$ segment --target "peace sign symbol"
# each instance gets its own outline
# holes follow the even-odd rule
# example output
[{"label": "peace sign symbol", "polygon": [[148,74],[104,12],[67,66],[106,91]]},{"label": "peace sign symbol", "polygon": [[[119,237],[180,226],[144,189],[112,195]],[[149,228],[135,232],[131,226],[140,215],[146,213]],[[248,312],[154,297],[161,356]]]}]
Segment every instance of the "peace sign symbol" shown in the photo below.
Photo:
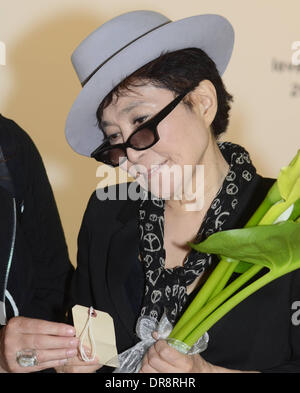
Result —
[{"label": "peace sign symbol", "polygon": [[167,285],[165,289],[165,295],[167,298],[169,300],[171,292],[171,290],[170,286]]},{"label": "peace sign symbol", "polygon": [[158,237],[153,233],[148,233],[144,236],[144,240],[147,244],[149,248],[145,247],[144,250],[147,251],[153,252],[159,250],[161,247],[160,241]]},{"label": "peace sign symbol", "polygon": [[238,202],[237,198],[236,200],[235,198],[231,203],[232,208],[234,209]]},{"label": "peace sign symbol", "polygon": [[245,170],[244,170],[242,174],[242,176],[245,180],[250,181],[252,177],[251,173],[249,171]]},{"label": "peace sign symbol", "polygon": [[152,200],[154,204],[155,205],[159,207],[163,207],[163,201],[162,199],[154,198]]},{"label": "peace sign symbol", "polygon": [[226,189],[227,194],[230,195],[234,195],[238,192],[238,188],[234,183],[230,183],[230,185],[229,183]]},{"label": "peace sign symbol", "polygon": [[225,216],[229,216],[229,212],[224,212],[220,214],[216,219],[215,223],[215,227],[216,229],[220,227],[224,224],[225,220],[223,220],[222,222],[221,217]]},{"label": "peace sign symbol", "polygon": [[144,259],[146,268],[148,268],[153,260],[152,256],[147,254]]},{"label": "peace sign symbol", "polygon": [[150,317],[155,318],[153,319],[157,319],[158,318],[158,314],[157,311],[153,310],[150,312]]},{"label": "peace sign symbol", "polygon": [[164,236],[164,218],[163,216],[159,216],[159,220],[158,218],[161,234],[163,238]]},{"label": "peace sign symbol", "polygon": [[227,181],[234,181],[236,177],[236,173],[231,170],[227,175],[226,178]]},{"label": "peace sign symbol", "polygon": [[245,163],[244,162],[243,152],[242,154],[241,152],[239,156],[236,160],[236,163],[241,164]]},{"label": "peace sign symbol", "polygon": [[150,223],[146,223],[145,227],[147,231],[149,231],[153,229],[153,225]]},{"label": "peace sign symbol", "polygon": [[211,205],[212,210],[213,209],[218,208],[216,207],[220,205],[220,199],[218,199],[216,198]]},{"label": "peace sign symbol", "polygon": [[151,295],[151,301],[154,303],[158,302],[160,299],[162,295],[162,293],[158,290],[154,290]]}]

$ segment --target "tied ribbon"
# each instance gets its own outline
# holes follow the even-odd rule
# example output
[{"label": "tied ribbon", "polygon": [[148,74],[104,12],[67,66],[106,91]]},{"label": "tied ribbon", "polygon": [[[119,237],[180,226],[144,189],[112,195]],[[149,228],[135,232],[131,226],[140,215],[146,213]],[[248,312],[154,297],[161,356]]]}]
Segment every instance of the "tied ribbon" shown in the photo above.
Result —
[{"label": "tied ribbon", "polygon": [[157,331],[158,335],[158,339],[166,339],[169,345],[173,347],[180,352],[184,354],[191,355],[202,352],[207,348],[209,337],[207,332],[191,347],[181,341],[167,338],[173,329],[172,325],[168,319],[165,310],[159,322],[155,319],[149,316],[145,316],[139,317],[136,327],[136,334],[142,340],[135,345],[122,353],[118,356],[120,367],[115,369],[113,373],[138,373],[141,367],[143,358],[150,346],[154,344],[156,340],[152,336],[153,331]]}]

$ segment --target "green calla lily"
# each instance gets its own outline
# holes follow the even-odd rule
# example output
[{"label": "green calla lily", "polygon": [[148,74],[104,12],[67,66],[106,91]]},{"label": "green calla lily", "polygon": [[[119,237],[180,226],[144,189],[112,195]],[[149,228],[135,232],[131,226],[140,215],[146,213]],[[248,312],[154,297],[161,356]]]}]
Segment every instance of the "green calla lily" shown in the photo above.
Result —
[{"label": "green calla lily", "polygon": [[300,199],[299,199],[295,202],[292,213],[291,214],[288,219],[288,220],[292,221],[296,221],[297,219],[300,215]]},{"label": "green calla lily", "polygon": [[221,254],[226,257],[244,261],[249,263],[256,264],[267,267],[276,274],[281,274],[282,270],[287,271],[294,268],[300,267],[300,224],[295,222],[287,221],[272,225],[260,226],[249,228],[237,229],[219,232],[212,235],[198,245],[190,245],[197,251],[208,253]]},{"label": "green calla lily", "polygon": [[[300,149],[299,149],[296,155],[288,166],[286,167],[281,168],[277,181],[280,194],[282,198],[286,201],[288,200],[290,195],[292,191],[295,187],[296,182],[300,177]],[[298,193],[298,198],[295,199],[300,199],[300,195]],[[300,190],[298,187],[298,192],[300,192]]]},{"label": "green calla lily", "polygon": [[[203,242],[198,245],[193,245],[194,248],[202,252],[215,253],[221,253],[228,258],[242,259],[252,264],[251,268],[224,289],[204,305],[201,309],[196,311],[194,314],[179,331],[176,336],[186,344],[191,345],[200,337],[216,322],[238,304],[257,290],[279,277],[299,268],[300,268],[300,222],[295,222],[288,221],[268,226],[262,226],[219,232],[211,236]],[[259,272],[262,267],[266,267],[270,270],[260,278],[236,293],[233,297],[229,297],[233,294],[254,275]]]},{"label": "green calla lily", "polygon": [[[296,221],[296,220],[300,215],[300,198],[294,203],[286,210],[277,217],[274,222],[275,223],[283,221]],[[236,273],[240,273],[241,274],[248,270],[252,265],[251,263],[241,260],[237,265],[234,270]],[[279,214],[279,210],[273,215],[272,220],[275,216]],[[192,244],[191,247],[193,248]]]},{"label": "green calla lily", "polygon": [[[188,243],[191,248],[201,252],[220,255],[220,261],[185,312],[175,326],[169,337],[182,341],[188,345],[192,345],[215,323],[234,307],[253,293],[273,280],[296,269],[300,268],[300,149],[297,154],[288,166],[281,169],[277,180],[270,189],[264,200],[243,229],[237,229],[219,232],[210,236],[204,241],[198,244]],[[268,272],[247,286],[244,285],[263,268],[269,268]],[[227,285],[230,278],[234,272],[240,275]]]},{"label": "green calla lily", "polygon": [[260,222],[261,225],[272,224],[277,217],[285,211],[293,204],[300,199],[300,151],[299,149],[296,155],[288,166],[281,169],[276,183],[282,200],[272,206],[264,216]]},{"label": "green calla lily", "polygon": [[286,201],[284,200],[273,205],[264,216],[260,222],[259,225],[266,225],[270,224],[275,221],[277,217],[286,211],[289,207],[297,202],[300,198],[300,175],[299,177],[296,181],[294,186],[290,191],[290,192]]}]

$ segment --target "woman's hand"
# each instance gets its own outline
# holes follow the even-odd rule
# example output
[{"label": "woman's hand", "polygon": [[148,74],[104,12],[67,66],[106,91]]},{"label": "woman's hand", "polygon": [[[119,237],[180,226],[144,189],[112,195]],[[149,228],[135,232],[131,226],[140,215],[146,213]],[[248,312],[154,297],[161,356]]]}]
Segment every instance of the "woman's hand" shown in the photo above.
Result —
[{"label": "woman's hand", "polygon": [[[77,349],[79,340],[75,336],[75,328],[66,324],[46,321],[42,320],[22,317],[16,317],[11,319],[0,331],[0,367],[3,372],[34,372],[49,368],[55,368],[65,363],[68,358],[73,358],[77,353]],[[37,366],[22,367],[17,363],[16,356],[17,352],[24,349],[35,349],[37,357]]]},{"label": "woman's hand", "polygon": [[[87,362],[83,361],[80,355],[78,349],[78,354],[74,358],[70,359],[62,366],[56,368],[57,373],[93,373],[97,371],[98,369],[102,367],[97,358],[96,356],[93,361],[89,361]],[[90,357],[91,354],[88,348],[84,346],[84,349],[87,356]]]},{"label": "woman's hand", "polygon": [[159,340],[150,347],[143,359],[140,373],[205,373],[218,372],[214,370],[214,366],[204,360],[199,354],[191,355],[184,355],[171,346],[164,340]]},{"label": "woman's hand", "polygon": [[[229,369],[213,365],[205,360],[205,359],[198,354],[190,355],[186,355],[181,353],[169,345],[166,340],[158,340],[155,344],[150,347],[143,359],[141,368],[139,372],[142,373],[256,373],[260,371],[244,371]],[[153,332],[153,338],[158,339],[157,332]]]}]

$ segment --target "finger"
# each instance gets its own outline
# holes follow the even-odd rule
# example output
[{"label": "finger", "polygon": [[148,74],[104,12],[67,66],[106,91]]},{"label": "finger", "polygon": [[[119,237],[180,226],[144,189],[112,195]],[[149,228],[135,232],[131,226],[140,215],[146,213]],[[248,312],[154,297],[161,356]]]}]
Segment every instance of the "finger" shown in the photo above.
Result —
[{"label": "finger", "polygon": [[159,353],[156,350],[154,346],[152,346],[148,351],[148,362],[150,367],[157,372],[164,373],[177,373],[178,371],[178,364],[176,365],[177,367],[176,367],[168,361],[165,360],[161,358]]},{"label": "finger", "polygon": [[55,349],[64,349],[62,348],[68,349],[77,348],[79,344],[79,339],[75,337],[64,337],[41,335],[31,335],[22,335],[19,341],[18,346],[22,349],[26,348],[30,348],[38,350]]},{"label": "finger", "polygon": [[73,336],[76,334],[75,329],[73,326],[62,323],[52,322],[37,319],[21,317],[14,318],[12,329],[13,327],[16,333],[29,334],[39,334],[59,336]]},{"label": "finger", "polygon": [[96,355],[94,358],[94,359],[91,360],[92,353],[90,348],[89,348],[85,345],[83,345],[83,347],[85,354],[89,359],[88,361],[84,361],[81,355],[81,353],[79,349],[78,352],[78,359],[80,363],[77,363],[82,366],[83,365],[88,366],[86,365],[95,364],[99,364],[99,361]]},{"label": "finger", "polygon": [[178,362],[183,361],[185,361],[186,355],[183,354],[178,351],[174,348],[169,345],[165,340],[158,340],[153,346],[160,357],[163,360],[174,366],[178,366]]},{"label": "finger", "polygon": [[37,353],[37,359],[38,365],[42,365],[42,363],[46,363],[50,361],[61,360],[70,359],[76,356],[77,354],[77,350],[76,348],[74,349],[53,350],[38,350]]},{"label": "finger", "polygon": [[158,340],[158,332],[157,331],[153,331],[152,333],[152,337],[156,340]]},{"label": "finger", "polygon": [[101,364],[98,359],[91,360],[86,362],[78,358],[75,359],[77,360],[72,361],[71,365],[74,366],[88,367],[91,366],[99,365],[100,368]]},{"label": "finger", "polygon": [[52,368],[58,368],[66,364],[67,359],[62,359],[64,360],[57,360],[46,362],[39,364],[36,366],[29,367],[25,367],[17,366],[18,367],[14,369],[14,372],[19,373],[30,373],[39,371]]},{"label": "finger", "polygon": [[95,364],[97,365],[83,366],[64,366],[63,372],[66,373],[92,373],[96,372],[100,367],[101,369],[101,364]]},{"label": "finger", "polygon": [[89,367],[94,367],[96,366],[101,367],[102,365],[97,358],[91,361],[86,362],[77,357],[75,357],[71,359],[68,359],[67,364],[68,367]]},{"label": "finger", "polygon": [[140,369],[139,373],[158,373],[158,371],[152,368],[149,363],[149,351],[147,351],[142,360],[141,368]]},{"label": "finger", "polygon": [[60,367],[65,365],[67,361],[67,359],[62,359],[64,360],[55,360],[47,362],[41,363],[34,367],[36,369],[32,371],[39,371],[52,368]]},{"label": "finger", "polygon": [[154,370],[148,363],[143,366],[141,368],[139,372],[140,373],[159,373],[159,370],[158,372],[155,368]]}]

